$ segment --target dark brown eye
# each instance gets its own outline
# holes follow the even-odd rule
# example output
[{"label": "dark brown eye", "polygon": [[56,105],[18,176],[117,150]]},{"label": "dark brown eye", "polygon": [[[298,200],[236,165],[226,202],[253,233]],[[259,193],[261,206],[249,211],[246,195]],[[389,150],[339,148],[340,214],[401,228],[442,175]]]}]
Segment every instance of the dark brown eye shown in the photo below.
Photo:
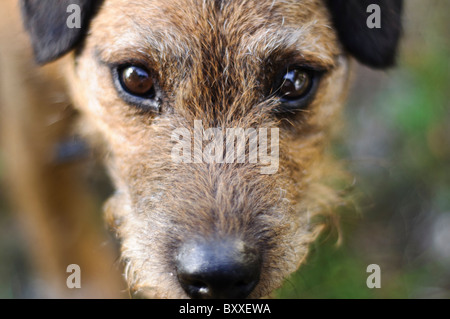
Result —
[{"label": "dark brown eye", "polygon": [[322,70],[318,70],[305,66],[292,66],[279,73],[276,81],[274,81],[273,91],[278,98],[279,103],[273,110],[274,113],[282,114],[295,113],[296,111],[305,110],[311,103],[319,86],[320,80],[326,71]]},{"label": "dark brown eye", "polygon": [[119,70],[120,82],[124,90],[131,94],[136,96],[143,97],[151,98],[154,92],[154,82],[151,76],[147,70],[141,67],[135,66],[128,66]]},{"label": "dark brown eye", "polygon": [[297,100],[302,98],[308,94],[312,86],[312,78],[311,73],[305,70],[297,69],[293,69],[295,70],[290,70],[284,75],[282,84],[280,88],[279,95],[284,99],[290,101]]}]

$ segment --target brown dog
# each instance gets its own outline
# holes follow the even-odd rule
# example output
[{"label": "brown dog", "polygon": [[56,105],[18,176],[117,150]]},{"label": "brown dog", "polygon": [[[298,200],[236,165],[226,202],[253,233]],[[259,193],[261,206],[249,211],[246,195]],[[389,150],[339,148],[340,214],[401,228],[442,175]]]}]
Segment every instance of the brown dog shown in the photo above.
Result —
[{"label": "brown dog", "polygon": [[[351,56],[372,67],[385,68],[393,65],[400,32],[401,0],[395,0],[240,0],[133,0],[62,0],[21,0],[25,28],[30,35],[35,57],[40,64],[59,60],[38,71],[29,61],[23,34],[15,29],[13,1],[7,1],[2,10],[2,47],[6,52],[2,65],[3,98],[2,135],[10,169],[9,181],[16,198],[20,203],[32,238],[42,246],[33,248],[43,270],[62,276],[68,263],[77,263],[88,277],[112,291],[117,288],[102,265],[109,267],[110,252],[92,250],[102,240],[88,221],[91,208],[73,164],[56,164],[48,159],[54,147],[71,133],[72,114],[65,113],[70,103],[79,113],[77,127],[96,149],[104,149],[104,159],[116,190],[106,204],[106,219],[120,238],[126,278],[132,293],[161,298],[258,298],[268,295],[299,267],[323,224],[312,216],[329,216],[343,200],[327,183],[340,172],[336,164],[324,151],[347,91]],[[207,139],[201,137],[211,127],[224,134],[230,128],[260,134],[258,140],[247,134],[249,146],[244,161],[231,161],[215,149],[214,160],[196,152],[204,149]],[[251,146],[263,148],[260,129],[270,129],[274,151],[265,162],[263,156],[250,160]],[[369,26],[369,4],[378,4],[380,27]],[[79,27],[67,23],[77,11],[67,10],[71,3],[79,9]],[[179,135],[194,137],[194,143],[178,145]],[[269,173],[262,172],[269,162],[275,169]],[[178,158],[179,151],[194,151]],[[72,258],[58,257],[70,253]]]}]

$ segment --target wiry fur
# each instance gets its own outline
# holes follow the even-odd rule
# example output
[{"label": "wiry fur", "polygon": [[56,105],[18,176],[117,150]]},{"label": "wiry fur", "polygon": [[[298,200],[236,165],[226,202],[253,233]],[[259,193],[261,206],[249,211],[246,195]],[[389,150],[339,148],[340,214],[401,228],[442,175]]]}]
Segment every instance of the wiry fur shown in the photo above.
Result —
[{"label": "wiry fur", "polygon": [[[250,297],[265,296],[282,283],[284,278],[297,269],[316,233],[309,219],[318,211],[317,202],[308,202],[308,193],[319,191],[317,184],[321,177],[322,149],[330,122],[334,118],[346,85],[347,62],[339,53],[338,45],[330,27],[327,13],[316,0],[304,5],[310,12],[294,9],[294,2],[262,2],[257,5],[251,1],[232,2],[168,1],[142,8],[141,3],[126,1],[109,1],[93,22],[93,30],[105,30],[104,23],[114,32],[93,32],[87,39],[83,53],[77,59],[77,69],[66,72],[73,75],[68,81],[77,103],[89,121],[98,128],[108,147],[108,163],[118,191],[108,204],[107,215],[122,240],[123,257],[127,265],[127,278],[133,291],[143,290],[153,297],[185,297],[177,281],[173,256],[182,243],[197,237],[235,236],[257,246],[263,255],[263,268],[260,283]],[[204,127],[238,128],[281,127],[280,170],[276,175],[261,175],[256,164],[174,164],[171,159],[171,133],[177,128],[184,127],[192,130],[196,119],[202,120]],[[141,114],[118,99],[110,82],[104,80],[109,70],[91,58],[95,54],[105,63],[116,62],[123,58],[143,60],[155,70],[161,87],[167,94],[164,98],[161,115]],[[289,58],[330,69],[330,73],[323,79],[319,94],[308,110],[287,119],[276,118],[271,112],[276,100],[265,98],[278,69],[284,67]],[[332,205],[336,195],[322,192],[322,205]],[[113,26],[120,23],[120,31]]]},{"label": "wiry fur", "polygon": [[[199,238],[218,238],[235,237],[258,248],[263,260],[260,282],[249,297],[256,298],[265,296],[281,285],[286,277],[297,269],[307,254],[308,246],[316,237],[323,225],[312,218],[318,215],[333,215],[334,208],[343,202],[341,196],[323,181],[339,172],[338,165],[324,153],[347,91],[350,70],[348,57],[341,47],[328,10],[321,0],[254,1],[158,0],[106,0],[90,24],[90,29],[81,47],[60,61],[70,97],[81,116],[79,126],[94,146],[105,150],[105,162],[117,191],[105,205],[106,219],[121,239],[126,278],[132,292],[159,298],[183,298],[187,296],[178,283],[174,261],[176,252],[183,243]],[[173,162],[171,134],[176,128],[188,128],[193,135],[194,120],[202,120],[204,128],[280,128],[280,160],[278,173],[266,176],[260,173],[260,164],[186,164]],[[135,61],[152,69],[163,94],[160,112],[145,112],[125,103],[116,92],[108,65]],[[305,64],[325,71],[315,98],[304,111],[280,116],[272,112],[279,104],[272,87],[279,71],[292,64]]]}]

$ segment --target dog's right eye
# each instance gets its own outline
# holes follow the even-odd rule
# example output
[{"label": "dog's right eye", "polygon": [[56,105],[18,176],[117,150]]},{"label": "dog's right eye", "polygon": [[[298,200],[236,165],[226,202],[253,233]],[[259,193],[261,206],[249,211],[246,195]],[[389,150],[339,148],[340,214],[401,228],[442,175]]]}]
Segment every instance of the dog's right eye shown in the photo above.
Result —
[{"label": "dog's right eye", "polygon": [[158,90],[158,86],[153,72],[143,66],[132,64],[124,64],[117,66],[112,66],[111,68],[114,85],[120,97],[127,103],[134,106],[143,111],[154,111],[159,112],[161,108],[162,98],[161,90]]},{"label": "dog's right eye", "polygon": [[154,82],[150,74],[146,69],[136,66],[127,66],[119,69],[118,72],[120,83],[122,87],[127,93],[140,97],[146,98],[150,98],[154,97],[155,90],[154,89]]}]

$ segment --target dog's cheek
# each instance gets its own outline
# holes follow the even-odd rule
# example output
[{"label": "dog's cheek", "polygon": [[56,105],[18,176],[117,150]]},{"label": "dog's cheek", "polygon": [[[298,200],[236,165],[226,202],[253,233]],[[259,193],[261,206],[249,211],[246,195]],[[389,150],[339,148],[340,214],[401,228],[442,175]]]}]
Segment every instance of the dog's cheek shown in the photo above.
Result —
[{"label": "dog's cheek", "polygon": [[124,141],[132,142],[131,134],[124,128],[129,127],[133,127],[127,120],[126,112],[127,108],[125,104],[119,97],[113,85],[112,77],[111,73],[107,67],[98,63],[93,56],[92,50],[86,48],[81,54],[65,63],[64,73],[69,91],[75,108],[80,111],[86,126],[87,124],[109,147],[113,148],[117,145],[127,145]]},{"label": "dog's cheek", "polygon": [[[104,96],[107,92],[103,86],[102,81],[107,81],[103,74],[98,74],[99,70],[95,62],[85,57],[86,53],[82,53],[76,58],[72,55],[64,64],[64,69],[63,73],[65,76],[67,85],[76,109],[80,111],[88,117],[103,122],[105,117],[106,113],[99,100],[98,101],[99,96]],[[98,78],[103,75],[103,80]]]},{"label": "dog's cheek", "polygon": [[340,112],[348,93],[352,73],[351,68],[351,64],[346,56],[343,55],[338,58],[336,67],[324,75],[314,101],[310,106],[312,115],[309,119],[309,124],[318,129],[328,131],[331,127],[331,129],[339,123],[336,119]]},{"label": "dog's cheek", "polygon": [[128,216],[132,214],[132,210],[130,202],[127,195],[123,192],[117,190],[114,195],[108,199],[104,205],[104,216],[105,220],[110,228],[121,238],[121,230],[125,223]]}]

